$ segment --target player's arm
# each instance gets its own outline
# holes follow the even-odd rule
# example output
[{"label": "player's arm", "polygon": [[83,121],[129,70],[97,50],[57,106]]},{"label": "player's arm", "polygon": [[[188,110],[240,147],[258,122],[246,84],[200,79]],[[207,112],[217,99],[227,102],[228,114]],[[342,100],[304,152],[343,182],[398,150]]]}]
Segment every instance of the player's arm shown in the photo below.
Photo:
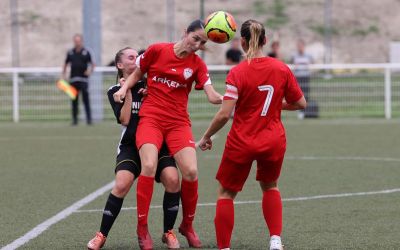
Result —
[{"label": "player's arm", "polygon": [[302,96],[298,101],[291,103],[287,103],[287,101],[285,100],[283,100],[282,105],[282,109],[285,110],[301,110],[306,108],[307,104],[304,96]]},{"label": "player's arm", "polygon": [[125,84],[115,93],[113,95],[115,102],[119,102],[122,103],[126,95],[128,89],[130,89],[135,86],[138,81],[143,78],[143,74],[139,68],[138,66],[133,73],[129,75],[125,82]]},{"label": "player's arm", "polygon": [[223,99],[223,96],[216,91],[212,85],[213,84],[209,84],[204,86],[204,90],[209,102],[213,104],[221,104]]},{"label": "player's arm", "polygon": [[[119,119],[122,125],[127,126],[128,126],[132,112],[132,98],[131,89],[128,89],[124,101],[123,105],[121,109]],[[125,79],[121,78],[120,81],[121,86],[125,85]]]},{"label": "player's arm", "polygon": [[228,121],[235,106],[237,101],[237,99],[228,99],[223,101],[219,111],[217,112],[212,121],[210,125],[204,134],[199,144],[199,146],[203,151],[207,149],[211,149],[212,147],[212,143],[211,136],[212,136],[218,132]]}]

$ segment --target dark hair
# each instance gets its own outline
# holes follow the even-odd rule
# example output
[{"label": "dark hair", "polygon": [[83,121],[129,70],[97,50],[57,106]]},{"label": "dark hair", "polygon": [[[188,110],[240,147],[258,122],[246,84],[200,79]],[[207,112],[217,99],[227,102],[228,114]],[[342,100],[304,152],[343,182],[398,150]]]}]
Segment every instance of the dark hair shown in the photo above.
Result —
[{"label": "dark hair", "polygon": [[138,52],[138,56],[143,54],[146,50],[144,49],[140,49]]},{"label": "dark hair", "polygon": [[250,59],[254,57],[256,52],[259,48],[263,47],[265,38],[265,29],[263,25],[259,22],[255,20],[249,19],[242,24],[241,29],[241,37],[245,38],[246,42],[248,46],[248,50],[246,53],[246,59]]},{"label": "dark hair", "polygon": [[198,19],[194,21],[190,23],[190,24],[187,28],[187,33],[193,32],[199,29],[204,29],[204,25],[205,26],[202,20]]},{"label": "dark hair", "polygon": [[117,69],[117,76],[116,81],[118,82],[119,79],[123,77],[123,73],[121,69],[119,69],[117,65],[120,61],[121,63],[121,57],[124,53],[125,50],[132,49],[131,47],[126,47],[120,50],[116,53],[114,63],[115,61],[115,65]]}]

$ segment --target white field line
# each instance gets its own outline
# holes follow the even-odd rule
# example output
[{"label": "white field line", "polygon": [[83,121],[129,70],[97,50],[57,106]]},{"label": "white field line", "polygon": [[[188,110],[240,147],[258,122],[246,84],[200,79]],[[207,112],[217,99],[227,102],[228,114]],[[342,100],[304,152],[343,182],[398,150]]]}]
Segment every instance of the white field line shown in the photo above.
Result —
[{"label": "white field line", "polygon": [[81,136],[82,135],[76,136],[51,136],[45,135],[43,136],[34,136],[14,137],[2,137],[1,136],[0,141],[8,141],[25,140],[23,141],[30,140],[100,140],[98,139],[105,140],[114,140],[119,138],[115,136],[89,136],[85,135]]},{"label": "white field line", "polygon": [[[285,156],[285,160],[303,160],[307,161],[320,160],[331,160],[352,161],[374,161],[393,162],[400,162],[400,158],[382,157],[373,157],[353,156]],[[223,156],[221,155],[212,154],[208,155],[205,155],[204,158],[209,159],[219,159]]]},{"label": "white field line", "polygon": [[[350,193],[332,194],[324,195],[310,196],[298,197],[288,198],[284,198],[281,200],[285,202],[296,201],[304,201],[320,199],[337,198],[347,197],[362,196],[382,194],[388,194],[393,193],[400,192],[400,188],[395,188],[397,189],[390,189],[377,191],[363,192]],[[259,199],[258,201],[252,200],[254,201],[249,200],[251,201],[236,201],[233,203],[238,205],[243,204],[257,204],[262,202]],[[74,212],[76,213],[82,213],[101,212],[104,210],[102,209],[89,209],[85,210],[78,210]],[[214,206],[217,204],[215,203],[200,203],[196,205],[199,207],[203,207]],[[122,208],[122,210],[135,210],[138,208],[136,207],[124,207],[126,208]],[[157,205],[149,207],[153,209],[159,208],[163,207],[160,205]]]},{"label": "white field line", "polygon": [[[96,199],[98,197],[111,190],[114,185],[115,181],[113,181],[98,189],[92,193],[63,210],[54,216],[48,219],[35,227],[24,235],[19,238],[15,240],[11,243],[1,248],[0,250],[11,250],[16,249],[21,246],[40,235],[45,231],[51,226],[68,217],[73,213],[78,211],[82,207]],[[87,137],[87,139],[91,139],[93,137]],[[196,142],[197,146],[199,142]]]},{"label": "white field line", "polygon": [[90,194],[61,211],[59,213],[43,222],[32,229],[24,235],[19,238],[15,240],[11,243],[1,248],[0,250],[11,250],[16,249],[21,246],[40,235],[45,231],[51,226],[63,220],[69,216],[73,213],[77,211],[82,207],[96,199],[98,197],[111,190],[114,185],[114,181],[109,183]]}]

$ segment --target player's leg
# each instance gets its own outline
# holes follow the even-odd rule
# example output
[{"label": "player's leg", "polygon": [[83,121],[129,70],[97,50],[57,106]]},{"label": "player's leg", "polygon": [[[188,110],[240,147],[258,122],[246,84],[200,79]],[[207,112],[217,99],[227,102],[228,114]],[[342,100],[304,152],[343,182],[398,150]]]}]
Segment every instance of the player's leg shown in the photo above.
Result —
[{"label": "player's leg", "polygon": [[137,182],[137,213],[138,219],[137,232],[140,249],[152,249],[153,243],[150,235],[148,231],[148,214],[152,197],[154,185],[154,176],[155,176],[158,159],[158,152],[163,140],[162,133],[158,127],[157,123],[144,117],[140,120],[136,136],[136,143],[138,148],[141,161],[142,170]]},{"label": "player's leg", "polygon": [[87,124],[92,124],[92,120],[90,104],[89,97],[88,84],[87,82],[83,82],[82,85],[82,97],[84,105],[86,116]]},{"label": "player's leg", "polygon": [[218,190],[216,208],[216,214],[214,220],[215,227],[216,231],[217,245],[219,249],[230,249],[230,245],[231,237],[234,225],[234,205],[233,201],[237,194],[237,192],[226,189],[220,184]]},{"label": "player's leg", "polygon": [[193,228],[193,223],[195,215],[198,197],[198,178],[197,161],[195,148],[195,144],[190,126],[175,125],[168,128],[165,139],[171,154],[173,155],[182,174],[181,193],[183,219],[179,229],[180,233],[185,236],[190,246],[197,248],[201,247],[201,242]]},{"label": "player's leg", "polygon": [[140,175],[140,166],[138,152],[134,153],[130,150],[124,151],[123,149],[117,157],[117,164],[115,170],[116,175],[115,180],[115,184],[112,190],[107,199],[105,207],[103,211],[103,215],[101,223],[100,230],[91,241],[89,241],[87,245],[88,249],[95,250],[100,249],[104,244],[110,230],[114,222],[119,214],[125,197],[129,191],[135,179],[135,177]]},{"label": "player's leg", "polygon": [[168,150],[164,144],[160,152],[156,175],[155,178],[157,182],[161,182],[165,189],[163,201],[164,223],[164,230],[162,238],[162,241],[166,244],[169,249],[175,249],[180,248],[179,242],[173,230],[179,209],[180,192],[180,187],[179,176],[174,159],[169,156]]},{"label": "player's leg", "polygon": [[197,204],[198,198],[198,190],[197,161],[195,149],[191,147],[185,147],[176,153],[174,157],[181,172],[182,176],[181,189],[182,211],[183,216],[182,221],[179,227],[179,232],[186,237],[190,247],[199,248],[202,246],[201,242],[197,234],[193,228],[193,223],[196,211]]},{"label": "player's leg", "polygon": [[282,219],[282,202],[280,192],[278,188],[277,183],[281,170],[283,159],[283,155],[277,157],[274,159],[262,159],[257,161],[257,176],[256,178],[259,182],[263,193],[262,204],[262,209],[266,224],[269,230],[270,237],[270,250],[278,250],[282,249],[281,237],[283,220]]},{"label": "player's leg", "polygon": [[240,151],[229,147],[229,143],[227,141],[227,146],[224,151],[220,166],[216,177],[219,182],[218,197],[216,208],[216,213],[214,221],[215,226],[218,249],[229,249],[230,245],[231,237],[234,225],[234,205],[233,201],[239,191],[241,191],[245,182],[248,177],[251,167],[252,159],[250,154],[243,153],[244,150]]}]

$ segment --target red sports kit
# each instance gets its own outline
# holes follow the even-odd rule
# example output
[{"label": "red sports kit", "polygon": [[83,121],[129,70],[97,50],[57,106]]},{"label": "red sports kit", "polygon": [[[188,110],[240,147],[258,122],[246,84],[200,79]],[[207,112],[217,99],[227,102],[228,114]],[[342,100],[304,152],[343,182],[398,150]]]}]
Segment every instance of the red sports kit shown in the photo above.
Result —
[{"label": "red sports kit", "polygon": [[232,127],[228,135],[222,160],[216,177],[224,188],[236,191],[241,191],[250,171],[253,160],[257,160],[257,180],[264,182],[276,181],[279,177],[286,147],[286,140],[285,131],[281,119],[282,102],[284,98],[289,103],[293,103],[299,100],[303,94],[291,70],[283,63],[273,58],[266,57],[252,59],[250,63],[245,60],[231,70],[226,79],[226,92],[223,100],[237,99]]},{"label": "red sports kit", "polygon": [[136,63],[144,75],[147,72],[147,81],[148,95],[144,100],[139,114],[141,118],[139,124],[136,137],[137,147],[139,148],[146,143],[150,143],[156,145],[159,150],[164,139],[169,148],[171,154],[173,155],[181,149],[185,147],[195,147],[195,144],[191,129],[191,125],[188,112],[188,96],[192,88],[192,83],[195,82],[195,89],[200,90],[206,85],[211,84],[207,68],[204,62],[195,54],[191,54],[187,57],[181,59],[174,54],[173,43],[161,43],[150,46],[138,59]]}]

